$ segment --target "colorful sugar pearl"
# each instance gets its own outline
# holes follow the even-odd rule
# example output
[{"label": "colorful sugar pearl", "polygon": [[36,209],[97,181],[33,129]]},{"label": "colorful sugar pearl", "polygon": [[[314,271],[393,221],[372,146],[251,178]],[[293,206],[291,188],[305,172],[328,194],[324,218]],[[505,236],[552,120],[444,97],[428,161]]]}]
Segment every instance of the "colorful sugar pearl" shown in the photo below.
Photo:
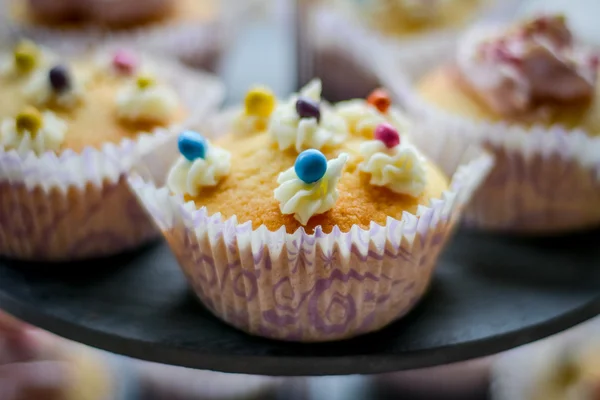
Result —
[{"label": "colorful sugar pearl", "polygon": [[42,116],[40,112],[35,107],[27,106],[17,115],[16,120],[16,131],[22,134],[28,131],[31,135],[35,135],[38,132],[42,125]]},{"label": "colorful sugar pearl", "polygon": [[147,75],[141,75],[137,77],[136,82],[137,87],[142,90],[146,89],[156,84],[154,77]]},{"label": "colorful sugar pearl", "polygon": [[118,50],[114,55],[112,62],[115,69],[119,72],[123,74],[130,75],[134,72],[137,66],[137,60],[134,54],[130,52],[123,50]]},{"label": "colorful sugar pearl", "polygon": [[294,169],[299,179],[308,184],[319,181],[325,175],[327,168],[327,160],[323,153],[315,149],[308,149],[299,154],[295,162]]},{"label": "colorful sugar pearl", "polygon": [[375,89],[367,98],[367,102],[378,109],[382,113],[386,113],[392,103],[391,99],[388,93],[383,89]]},{"label": "colorful sugar pearl", "polygon": [[36,65],[38,61],[39,57],[39,49],[33,42],[25,40],[21,42],[15,47],[14,52],[14,61],[16,66],[18,70],[26,72],[32,70]]},{"label": "colorful sugar pearl", "polygon": [[199,158],[205,159],[206,155],[208,144],[206,140],[202,135],[197,132],[193,131],[184,131],[179,135],[178,140],[178,148],[180,152],[188,161],[192,162]]},{"label": "colorful sugar pearl", "polygon": [[321,116],[320,108],[319,104],[311,99],[304,97],[300,97],[296,103],[296,110],[300,118],[304,119],[305,118],[315,118],[319,123]]},{"label": "colorful sugar pearl", "polygon": [[262,87],[254,87],[246,94],[245,101],[245,114],[264,118],[268,118],[274,110],[276,105],[276,97],[268,88]]},{"label": "colorful sugar pearl", "polygon": [[71,83],[70,74],[68,70],[65,66],[61,65],[57,65],[49,71],[49,80],[52,87],[55,92],[61,93],[66,91],[70,89]]},{"label": "colorful sugar pearl", "polygon": [[385,146],[390,149],[400,144],[400,135],[394,127],[388,123],[380,123],[375,129],[374,134],[374,138],[384,143]]}]

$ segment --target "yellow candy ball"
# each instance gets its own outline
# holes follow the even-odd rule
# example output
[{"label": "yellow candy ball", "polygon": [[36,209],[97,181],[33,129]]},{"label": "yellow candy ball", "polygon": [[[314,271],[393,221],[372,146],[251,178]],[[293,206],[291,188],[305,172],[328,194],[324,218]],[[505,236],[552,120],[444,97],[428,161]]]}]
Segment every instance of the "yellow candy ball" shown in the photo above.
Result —
[{"label": "yellow candy ball", "polygon": [[17,132],[22,133],[29,132],[33,137],[38,132],[42,125],[42,116],[39,110],[34,107],[27,106],[17,115],[16,120],[16,128]]},{"label": "yellow candy ball", "polygon": [[245,112],[249,115],[266,118],[269,117],[275,108],[276,102],[276,97],[270,90],[264,87],[255,87],[248,92],[245,98]]},{"label": "yellow candy ball", "polygon": [[24,40],[17,45],[14,50],[14,60],[15,64],[19,70],[26,72],[32,70],[36,65],[38,61],[39,57],[39,50],[37,46],[32,41]]},{"label": "yellow candy ball", "polygon": [[137,77],[136,83],[139,89],[145,89],[154,85],[155,84],[155,80],[152,76],[148,75],[141,75]]}]

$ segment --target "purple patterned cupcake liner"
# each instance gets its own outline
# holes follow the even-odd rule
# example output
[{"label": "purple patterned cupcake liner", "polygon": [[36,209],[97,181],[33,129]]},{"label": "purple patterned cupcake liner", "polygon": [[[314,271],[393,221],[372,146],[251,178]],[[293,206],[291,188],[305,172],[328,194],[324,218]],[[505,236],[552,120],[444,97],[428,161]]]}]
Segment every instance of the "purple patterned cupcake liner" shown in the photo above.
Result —
[{"label": "purple patterned cupcake liner", "polygon": [[[219,105],[224,95],[222,84],[212,76],[195,72],[176,63],[155,60],[141,53],[140,58],[151,60],[153,69],[176,90],[190,114],[189,118],[179,125],[138,136],[135,140],[124,139],[118,144],[106,143],[99,150],[89,147],[78,153],[68,150],[58,155],[50,151],[38,156],[31,152],[24,154],[13,150],[0,152],[0,255],[21,259],[43,261],[60,261],[89,258],[109,255],[133,248],[159,236],[158,231],[134,197],[125,180],[126,175],[135,168],[140,154],[151,150],[183,127],[197,127],[206,115]],[[100,52],[97,57],[105,59],[107,52]]]},{"label": "purple patterned cupcake liner", "polygon": [[[400,220],[389,217],[384,226],[374,223],[366,230],[355,225],[348,233],[335,228],[331,233],[325,233],[319,228],[311,235],[301,229],[289,235],[283,227],[276,231],[269,231],[264,225],[254,230],[250,222],[238,223],[236,217],[224,220],[220,214],[209,215],[205,208],[198,209],[193,202],[185,203],[183,197],[172,195],[163,185],[164,173],[150,172],[151,165],[163,155],[150,153],[141,159],[148,165],[144,178],[136,174],[129,178],[129,182],[143,205],[165,236],[193,290],[207,308],[223,321],[252,334],[282,340],[308,342],[340,340],[380,329],[409,312],[424,294],[429,285],[439,253],[450,236],[465,204],[491,167],[492,158],[482,153],[459,165],[453,161],[445,163],[455,167],[450,188],[428,206],[420,206],[416,214],[405,212]],[[464,159],[466,149],[453,148],[443,154],[452,160]]]},{"label": "purple patterned cupcake liner", "polygon": [[446,112],[424,101],[414,89],[415,83],[427,73],[452,59],[453,52],[435,54],[431,52],[429,57],[404,61],[401,75],[381,64],[377,71],[379,77],[413,119],[415,136],[446,143],[459,142],[471,142],[484,148],[495,156],[495,165],[486,180],[476,192],[464,215],[467,226],[488,230],[526,234],[553,234],[589,228],[600,224],[600,209],[596,206],[600,200],[600,137],[592,137],[581,130],[568,130],[560,126],[545,127],[537,126],[529,128],[503,123],[479,122]]}]

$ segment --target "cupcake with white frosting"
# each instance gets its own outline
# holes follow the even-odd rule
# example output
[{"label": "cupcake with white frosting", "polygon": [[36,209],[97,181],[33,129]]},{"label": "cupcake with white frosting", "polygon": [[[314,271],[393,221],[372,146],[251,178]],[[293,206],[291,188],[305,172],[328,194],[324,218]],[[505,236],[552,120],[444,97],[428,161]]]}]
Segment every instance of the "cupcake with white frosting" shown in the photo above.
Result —
[{"label": "cupcake with white frosting", "polygon": [[[353,114],[346,108],[326,104],[320,97],[320,82],[316,80],[287,99],[277,100],[265,88],[250,91],[243,110],[233,116],[234,126],[259,117],[268,119],[266,128],[243,133],[220,126],[213,132],[182,132],[178,139],[179,157],[170,168],[166,185],[136,177],[129,179],[139,198],[159,226],[179,261],[194,290],[209,310],[227,322],[253,334],[292,341],[322,341],[337,340],[380,329],[409,311],[427,290],[437,256],[450,233],[462,206],[488,169],[490,160],[484,157],[464,166],[455,166],[456,174],[450,179],[418,149],[405,120],[401,130],[396,127],[398,113],[379,92],[367,101],[352,103]],[[144,159],[149,166],[161,161],[161,152],[153,152]],[[362,126],[361,135],[354,134],[355,126]],[[361,136],[372,126],[370,137]]]},{"label": "cupcake with white frosting", "polygon": [[0,59],[13,60],[12,65],[7,61],[0,77],[0,105],[0,134],[0,255],[20,259],[44,261],[62,261],[110,255],[134,248],[158,236],[158,232],[136,202],[126,184],[125,177],[135,165],[139,153],[155,146],[172,131],[193,123],[212,107],[217,105],[222,94],[221,87],[210,78],[190,71],[178,64],[162,63],[147,57],[136,58],[133,54],[108,50],[78,58],[67,59],[53,56],[29,41],[14,47],[12,54],[3,54]]}]

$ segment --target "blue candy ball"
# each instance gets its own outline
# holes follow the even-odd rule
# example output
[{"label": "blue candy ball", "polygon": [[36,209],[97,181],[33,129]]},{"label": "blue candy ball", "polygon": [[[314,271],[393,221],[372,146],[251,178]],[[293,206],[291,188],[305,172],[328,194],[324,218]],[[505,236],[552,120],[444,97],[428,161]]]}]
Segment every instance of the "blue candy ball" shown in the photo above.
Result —
[{"label": "blue candy ball", "polygon": [[296,173],[299,179],[306,183],[313,183],[318,181],[325,175],[327,168],[327,159],[321,152],[315,149],[310,149],[304,151],[298,155],[294,167]]},{"label": "blue candy ball", "polygon": [[200,134],[194,131],[184,131],[179,135],[178,140],[178,147],[181,154],[189,161],[193,161],[199,158],[205,159],[208,144],[205,138]]}]

